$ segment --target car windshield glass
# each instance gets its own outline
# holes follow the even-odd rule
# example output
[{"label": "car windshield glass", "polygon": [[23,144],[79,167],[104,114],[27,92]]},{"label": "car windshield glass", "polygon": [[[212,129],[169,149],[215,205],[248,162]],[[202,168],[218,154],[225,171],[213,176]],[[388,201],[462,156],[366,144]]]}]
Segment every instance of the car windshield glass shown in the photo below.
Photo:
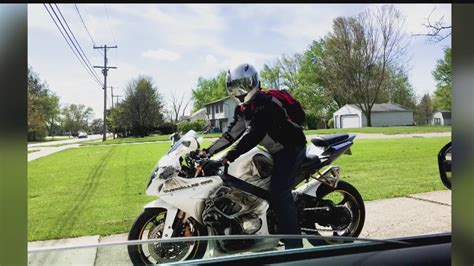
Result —
[{"label": "car windshield glass", "polygon": [[[451,4],[398,5],[254,4],[213,5],[105,4],[99,7],[85,3],[74,5],[50,4],[28,6],[28,132],[28,167],[27,171],[28,241],[31,247],[74,247],[82,244],[69,239],[79,238],[92,245],[114,242],[146,241],[130,249],[120,245],[95,248],[98,264],[114,264],[113,258],[147,263],[147,258],[178,258],[183,261],[204,258],[234,256],[256,252],[280,252],[300,245],[300,241],[276,241],[260,244],[253,236],[271,239],[283,231],[304,235],[304,249],[337,249],[342,245],[359,245],[408,237],[451,232],[451,170],[455,157],[449,152],[440,156],[440,149],[451,142]],[[444,37],[433,45],[430,32],[422,33],[423,25],[443,25]],[[241,85],[251,88],[240,101],[228,93]],[[210,237],[204,244],[190,243],[183,237]],[[174,239],[172,243],[164,242],[148,243],[153,239]],[[237,85],[229,81],[242,79],[250,83]],[[120,41],[116,43],[95,43],[99,40]],[[247,234],[248,239],[229,239]],[[227,239],[212,239],[216,235]],[[39,259],[38,264],[49,264]]]},{"label": "car windshield glass", "polygon": [[[157,264],[183,264],[179,260],[182,251],[186,249],[189,245],[196,245],[196,243],[215,240],[222,241],[258,241],[263,242],[288,238],[291,236],[285,235],[254,236],[244,235],[236,235],[234,236],[214,236],[192,237],[173,239],[129,241],[115,237],[104,237],[100,240],[94,239],[69,239],[68,245],[55,246],[51,245],[53,241],[31,244],[28,248],[28,255],[30,263],[40,262],[45,265],[52,263],[66,265],[68,261],[73,260],[78,264],[85,265],[119,265],[131,263],[128,254],[128,250],[141,246],[146,247],[146,252],[150,263]],[[271,249],[265,249],[235,254],[217,254],[205,253],[203,257],[195,261],[187,261],[186,264],[191,263],[208,262],[219,263],[240,258],[252,258],[256,259],[277,254],[292,254],[296,252],[316,252],[330,249],[339,248],[339,249],[358,245],[388,244],[403,247],[408,247],[412,244],[403,240],[380,240],[357,238],[339,237],[295,236],[290,237],[297,237],[302,239],[304,244],[302,248],[285,251],[283,246],[280,245]],[[178,247],[182,249],[175,249],[176,255],[168,259],[158,253],[160,247],[166,245]],[[312,240],[330,240],[335,243],[330,246],[323,246],[315,247],[308,242]]]}]

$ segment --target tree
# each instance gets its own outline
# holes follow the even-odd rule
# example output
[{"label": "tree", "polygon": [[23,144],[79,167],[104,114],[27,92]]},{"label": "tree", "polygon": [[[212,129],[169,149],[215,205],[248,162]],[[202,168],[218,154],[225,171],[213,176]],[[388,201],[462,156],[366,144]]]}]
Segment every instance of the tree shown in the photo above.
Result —
[{"label": "tree", "polygon": [[48,97],[46,99],[46,104],[45,113],[47,120],[46,124],[47,122],[48,133],[50,136],[54,136],[56,132],[55,133],[54,129],[57,125],[60,113],[59,101],[59,97],[57,96],[53,93]]},{"label": "tree", "polygon": [[182,93],[181,97],[178,97],[175,92],[172,92],[171,95],[170,99],[171,107],[171,118],[174,122],[178,122],[180,113],[183,117],[185,113],[188,106],[191,101],[191,99],[186,99],[186,95]]},{"label": "tree", "polygon": [[303,56],[300,54],[296,53],[291,56],[282,55],[278,61],[278,65],[281,72],[281,76],[282,80],[281,83],[282,87],[279,89],[285,89],[291,91],[295,90],[299,85],[298,75],[300,68],[301,63]]},{"label": "tree", "polygon": [[371,109],[376,102],[389,74],[389,69],[399,68],[402,63],[406,45],[402,31],[404,21],[399,11],[393,6],[384,5],[373,12],[368,10],[353,17],[338,17],[333,22],[333,31],[325,37],[325,49],[321,63],[324,81],[339,106],[343,103],[354,102],[362,111],[367,118],[367,125],[371,127]]},{"label": "tree", "polygon": [[89,126],[89,131],[93,134],[102,134],[103,132],[103,120],[99,118],[100,119],[94,119]]},{"label": "tree", "polygon": [[384,83],[382,90],[377,101],[380,102],[389,102],[396,103],[409,108],[413,110],[416,108],[416,101],[417,103],[415,92],[412,86],[409,81],[408,77],[404,70],[400,69],[394,70],[390,68],[388,77]]},{"label": "tree", "polygon": [[431,119],[431,116],[433,111],[431,98],[429,94],[425,94],[421,99],[419,104],[417,105],[415,117],[417,125],[429,124]]},{"label": "tree", "polygon": [[302,104],[306,114],[306,123],[309,129],[316,129],[321,123],[327,128],[327,123],[332,114],[338,108],[335,108],[334,102],[325,87],[321,75],[320,66],[319,64],[323,55],[324,45],[323,39],[318,41],[313,41],[307,50],[304,52],[299,61],[299,68],[296,75],[297,87],[292,91],[292,95]]},{"label": "tree", "polygon": [[114,139],[116,135],[120,135],[122,137],[127,137],[130,129],[130,124],[128,120],[127,119],[125,109],[123,102],[119,103],[118,103],[110,110],[110,114],[107,117],[107,125],[109,129],[113,132]]},{"label": "tree", "polygon": [[71,135],[76,136],[79,131],[87,131],[89,122],[93,115],[93,111],[91,107],[87,107],[82,104],[71,104],[64,107],[62,111],[63,119],[62,117],[63,122],[63,126],[66,131],[71,133]]},{"label": "tree", "polygon": [[192,90],[193,110],[194,112],[204,107],[204,105],[208,103],[219,99],[224,97],[228,95],[226,89],[225,84],[226,72],[222,70],[216,77],[208,79],[202,78],[204,77],[199,77],[196,89]]},{"label": "tree", "polygon": [[452,76],[451,53],[451,48],[444,48],[444,58],[437,61],[436,69],[432,73],[434,78],[436,82],[436,89],[434,93],[434,99],[433,104],[434,108],[441,110],[451,110],[451,106]]},{"label": "tree", "polygon": [[277,89],[279,90],[281,86],[280,84],[281,78],[281,70],[279,65],[276,62],[272,65],[270,65],[264,64],[260,73],[261,86],[265,88]]},{"label": "tree", "polygon": [[47,132],[51,135],[53,135],[53,127],[59,113],[59,98],[54,93],[50,91],[46,82],[41,81],[38,74],[33,71],[31,67],[28,67],[27,80],[28,90],[28,117],[27,121],[28,127],[28,140],[33,141],[40,140],[46,136]]},{"label": "tree", "polygon": [[155,86],[151,77],[144,76],[140,76],[133,80],[127,85],[125,98],[123,102],[124,114],[130,126],[131,135],[144,137],[153,132],[153,130],[163,123],[163,110],[162,97]]},{"label": "tree", "polygon": [[292,91],[299,85],[298,81],[298,74],[303,55],[296,53],[296,54],[289,56],[283,54],[282,56],[269,65],[265,64],[260,72],[260,78],[262,83],[262,87],[274,89],[283,89],[287,90]]}]

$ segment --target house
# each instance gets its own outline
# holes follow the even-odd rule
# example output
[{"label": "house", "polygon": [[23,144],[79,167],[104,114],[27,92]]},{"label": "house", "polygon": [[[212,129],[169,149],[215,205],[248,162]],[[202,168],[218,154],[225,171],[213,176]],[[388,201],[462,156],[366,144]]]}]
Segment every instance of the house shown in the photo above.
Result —
[{"label": "house", "polygon": [[206,108],[202,108],[198,110],[190,115],[183,115],[179,117],[179,122],[176,124],[180,124],[180,123],[192,121],[199,120],[199,119],[208,121],[206,110]]},{"label": "house", "polygon": [[201,119],[202,120],[208,120],[207,113],[207,112],[206,108],[202,108],[191,114],[190,119],[192,121]]},{"label": "house", "polygon": [[178,122],[179,120],[179,123],[186,121],[190,121],[191,120],[191,116],[187,115],[182,115],[181,117],[180,115]]},{"label": "house", "polygon": [[437,111],[434,111],[431,117],[431,124],[434,125],[451,125],[451,111],[441,110]]},{"label": "house", "polygon": [[[382,103],[380,104],[374,104],[371,111],[371,120],[372,126],[401,126],[414,125],[414,120],[413,111],[405,107],[395,103]],[[367,126],[367,119],[360,108],[354,104],[346,104],[333,114],[334,124],[334,128],[358,128]]]},{"label": "house", "polygon": [[210,121],[210,125],[215,128],[222,132],[226,131],[228,126],[232,122],[235,109],[237,105],[235,101],[228,96],[218,100],[205,104],[205,106],[207,113],[207,117]]}]

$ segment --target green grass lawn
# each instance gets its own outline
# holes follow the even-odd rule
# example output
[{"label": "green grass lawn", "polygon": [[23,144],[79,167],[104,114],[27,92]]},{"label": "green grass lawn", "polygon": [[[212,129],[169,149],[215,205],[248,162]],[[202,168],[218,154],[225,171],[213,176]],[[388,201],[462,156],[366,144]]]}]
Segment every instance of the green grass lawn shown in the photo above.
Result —
[{"label": "green grass lawn", "polygon": [[437,163],[437,154],[442,147],[452,139],[450,138],[411,138],[399,139],[369,140],[356,140],[351,150],[353,154],[343,156],[333,164],[341,166],[341,176],[358,189],[364,200],[373,200],[387,198],[404,196],[415,193],[419,193],[446,189],[440,180]]},{"label": "green grass lawn", "polygon": [[451,126],[397,126],[395,127],[366,127],[360,128],[338,129],[328,129],[310,130],[306,130],[304,134],[308,135],[329,134],[342,132],[349,133],[370,133],[393,134],[409,134],[420,133],[443,132],[451,132]]},{"label": "green grass lawn", "polygon": [[[28,241],[82,236],[87,235],[105,235],[127,232],[136,217],[142,210],[144,204],[155,198],[144,195],[149,175],[155,163],[169,148],[169,143],[152,143],[154,144],[131,145],[94,146],[65,150],[28,163]],[[341,175],[359,190],[365,200],[372,200],[406,195],[416,193],[444,189],[437,172],[436,154],[443,145],[448,142],[450,138],[408,138],[410,139],[356,140],[352,149],[353,155],[343,157],[335,163],[341,165]],[[209,141],[202,145],[207,146]]]},{"label": "green grass lawn", "polygon": [[66,140],[70,137],[64,136],[57,136],[53,138],[46,138],[42,140],[38,141],[34,141],[26,142],[29,144],[38,143],[51,142],[63,140]]},{"label": "green grass lawn", "polygon": [[169,136],[171,135],[154,135],[141,138],[143,137],[138,137],[118,138],[114,139],[110,138],[105,141],[106,142],[94,140],[92,141],[86,141],[81,143],[81,146],[87,146],[115,144],[133,143],[148,142],[165,141],[169,141]]},{"label": "green grass lawn", "polygon": [[[330,129],[308,130],[304,131],[306,135],[332,134],[335,133],[370,133],[393,134],[427,133],[436,132],[451,132],[451,126],[400,126],[398,127],[373,127],[345,129]],[[79,145],[84,146],[104,145],[113,144],[135,143],[146,142],[169,141],[169,135],[151,135],[153,136],[142,137],[131,137],[125,138],[109,139],[104,142],[95,140],[83,142]],[[202,134],[202,138],[216,138],[220,137],[223,133],[214,133],[210,134]]]}]

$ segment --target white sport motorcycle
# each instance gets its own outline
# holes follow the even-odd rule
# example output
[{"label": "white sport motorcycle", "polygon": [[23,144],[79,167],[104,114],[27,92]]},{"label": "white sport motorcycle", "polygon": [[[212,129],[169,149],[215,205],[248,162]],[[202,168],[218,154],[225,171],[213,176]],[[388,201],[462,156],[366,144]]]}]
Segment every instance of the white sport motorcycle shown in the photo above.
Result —
[{"label": "white sport motorcycle", "polygon": [[[196,150],[200,147],[197,132],[189,131],[161,158],[154,168],[145,193],[159,198],[144,206],[144,210],[137,218],[132,226],[127,240],[167,239],[177,237],[220,235],[262,235],[277,234],[278,221],[269,200],[269,188],[273,164],[271,155],[263,149],[256,147],[242,155],[227,167],[222,167],[210,176],[199,176],[201,162],[207,158],[200,158]],[[361,232],[365,218],[365,210],[364,203],[359,193],[353,186],[339,178],[339,167],[328,165],[343,154],[349,154],[355,135],[335,134],[314,138],[306,147],[306,157],[298,169],[295,179],[293,194],[302,233],[323,236],[342,236],[357,237]],[[249,251],[269,250],[278,246],[279,239],[269,238],[267,239],[202,240],[168,243],[147,243],[128,246],[129,257],[135,265],[157,264],[202,258],[207,250],[213,256]],[[323,245],[335,241],[320,239],[308,239],[312,245]],[[327,168],[320,172],[323,167]]]}]

